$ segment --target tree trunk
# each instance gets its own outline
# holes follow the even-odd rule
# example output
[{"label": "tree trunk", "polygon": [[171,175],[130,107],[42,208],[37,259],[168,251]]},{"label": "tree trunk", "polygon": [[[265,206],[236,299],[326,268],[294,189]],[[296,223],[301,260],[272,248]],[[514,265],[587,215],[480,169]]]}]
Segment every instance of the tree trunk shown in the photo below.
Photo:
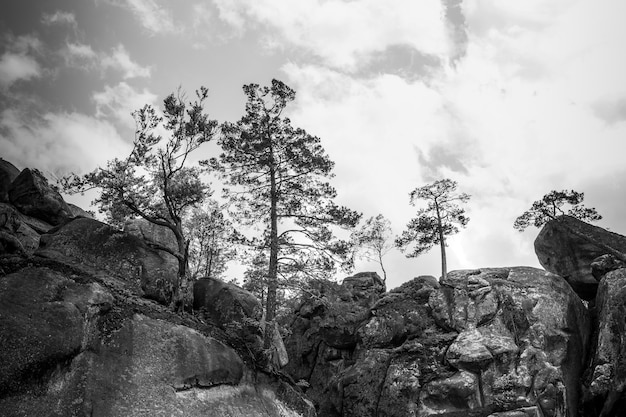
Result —
[{"label": "tree trunk", "polygon": [[177,241],[179,256],[177,257],[178,263],[178,274],[173,291],[173,304],[179,308],[185,309],[187,301],[192,301],[186,299],[188,282],[187,281],[187,276],[189,252],[189,242],[185,241],[182,229],[182,220],[176,218],[175,222],[175,226],[173,230]]},{"label": "tree trunk", "polygon": [[378,252],[379,263],[381,267],[381,269],[383,273],[383,282],[387,283],[386,282],[387,278],[386,271],[383,264],[382,257],[382,253],[380,252]]},{"label": "tree trunk", "polygon": [[277,280],[278,258],[278,238],[277,203],[278,199],[276,183],[276,175],[273,160],[270,169],[270,197],[271,201],[270,210],[270,252],[269,267],[267,279],[267,297],[266,308],[265,327],[264,348],[268,349],[271,345],[273,333],[274,320],[276,313]]},{"label": "tree trunk", "polygon": [[441,259],[442,279],[445,280],[447,275],[447,264],[445,248],[445,240],[443,232],[442,222],[438,203],[437,203],[436,199],[434,200],[435,204],[436,212],[438,224],[438,231],[441,250]]}]

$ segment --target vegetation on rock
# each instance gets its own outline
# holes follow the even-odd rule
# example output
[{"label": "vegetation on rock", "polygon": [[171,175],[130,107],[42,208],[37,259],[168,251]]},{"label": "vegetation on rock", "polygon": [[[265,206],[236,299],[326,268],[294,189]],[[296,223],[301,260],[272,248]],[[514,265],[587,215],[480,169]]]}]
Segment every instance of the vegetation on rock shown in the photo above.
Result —
[{"label": "vegetation on rock", "polygon": [[[196,92],[197,100],[186,104],[184,95],[179,91],[177,95],[171,94],[164,100],[163,117],[159,116],[154,108],[148,105],[133,113],[136,123],[136,134],[130,154],[122,160],[116,158],[108,162],[106,168],[100,168],[81,176],[74,174],[63,179],[62,184],[66,192],[74,193],[96,188],[101,190],[101,195],[94,200],[111,223],[120,224],[129,217],[139,216],[154,224],[168,228],[173,232],[178,246],[176,250],[157,242],[149,242],[154,248],[170,253],[178,260],[178,282],[175,288],[174,304],[183,304],[184,293],[181,289],[186,288],[189,251],[189,242],[183,227],[183,218],[187,210],[201,203],[209,194],[209,188],[199,179],[200,169],[188,166],[188,156],[201,145],[213,138],[217,125],[204,111],[204,102],[209,94],[205,87]],[[165,138],[157,132],[162,128],[168,133]]]},{"label": "vegetation on rock", "polygon": [[[349,254],[349,244],[334,237],[331,225],[348,228],[354,227],[360,217],[358,213],[335,204],[336,190],[326,181],[331,177],[334,164],[325,152],[318,137],[312,136],[303,129],[292,127],[290,119],[282,115],[288,103],[295,99],[295,91],[280,81],[273,80],[271,86],[261,87],[254,83],[243,87],[247,99],[245,115],[236,123],[224,123],[218,143],[222,149],[220,156],[204,163],[220,172],[227,186],[226,196],[230,201],[238,224],[260,228],[261,236],[249,240],[250,244],[259,251],[268,253],[266,278],[267,286],[265,307],[267,323],[272,327],[277,307],[276,298],[280,278],[307,278],[332,271],[336,263],[345,261]],[[266,346],[270,343],[270,332],[266,332]]]},{"label": "vegetation on rock", "polygon": [[445,279],[447,271],[447,265],[445,248],[446,244],[445,237],[458,233],[458,226],[465,227],[470,220],[465,214],[465,210],[459,207],[457,203],[466,203],[471,198],[468,194],[456,192],[457,183],[449,179],[443,179],[421,187],[417,188],[410,193],[410,205],[415,205],[418,199],[429,201],[427,207],[419,209],[416,216],[408,223],[406,228],[400,236],[396,238],[396,245],[403,250],[413,244],[412,250],[405,256],[410,257],[416,257],[428,251],[435,245],[439,245],[441,249],[442,278]]}]

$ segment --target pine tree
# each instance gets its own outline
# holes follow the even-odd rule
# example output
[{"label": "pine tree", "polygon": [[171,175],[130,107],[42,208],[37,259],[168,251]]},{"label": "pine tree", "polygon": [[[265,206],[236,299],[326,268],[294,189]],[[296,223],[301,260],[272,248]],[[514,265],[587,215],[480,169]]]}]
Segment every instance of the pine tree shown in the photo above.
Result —
[{"label": "pine tree", "polygon": [[[208,118],[203,106],[209,91],[203,87],[196,92],[197,98],[194,102],[186,103],[183,93],[171,94],[164,100],[163,117],[157,115],[157,111],[150,104],[133,113],[136,124],[136,132],[131,153],[124,159],[114,159],[108,162],[106,168],[99,168],[81,176],[73,174],[61,180],[62,187],[68,193],[84,192],[90,189],[100,189],[102,194],[93,201],[106,216],[109,222],[120,225],[127,219],[138,216],[153,224],[165,227],[172,231],[177,241],[177,250],[156,242],[146,242],[153,248],[167,252],[178,260],[178,278],[173,290],[173,303],[180,305],[184,303],[182,289],[187,286],[188,250],[189,243],[183,227],[183,218],[187,210],[199,204],[211,194],[209,188],[200,180],[200,168],[187,166],[189,155],[201,145],[213,138],[217,122]],[[161,127],[169,134],[165,138],[155,132]]]},{"label": "pine tree", "polygon": [[[257,249],[268,253],[268,262],[266,275],[266,323],[272,327],[277,308],[276,299],[280,276],[288,278],[296,274],[320,269],[330,272],[337,261],[345,260],[349,253],[349,244],[335,238],[331,226],[351,228],[358,222],[360,214],[335,204],[336,190],[327,182],[332,176],[333,163],[325,152],[318,137],[312,136],[302,129],[293,127],[290,119],[282,115],[288,103],[295,99],[295,91],[280,81],[274,79],[269,87],[250,84],[243,87],[247,99],[245,115],[235,124],[225,123],[222,127],[222,135],[218,142],[223,152],[218,158],[214,158],[207,163],[221,173],[226,185],[226,193],[235,213],[234,217],[240,224],[258,228],[262,235],[250,241]],[[266,347],[270,347],[269,332],[266,332]]]},{"label": "pine tree", "polygon": [[407,224],[407,228],[396,240],[396,245],[404,251],[409,245],[414,244],[413,249],[405,256],[410,257],[416,257],[428,251],[435,245],[439,245],[441,249],[441,260],[442,278],[445,279],[447,274],[446,242],[445,237],[458,233],[458,226],[465,227],[469,221],[464,209],[460,208],[456,203],[466,203],[471,198],[467,193],[456,194],[457,183],[449,179],[443,179],[414,190],[410,193],[410,202],[412,206],[419,199],[428,201],[427,207],[418,210],[417,215]]}]

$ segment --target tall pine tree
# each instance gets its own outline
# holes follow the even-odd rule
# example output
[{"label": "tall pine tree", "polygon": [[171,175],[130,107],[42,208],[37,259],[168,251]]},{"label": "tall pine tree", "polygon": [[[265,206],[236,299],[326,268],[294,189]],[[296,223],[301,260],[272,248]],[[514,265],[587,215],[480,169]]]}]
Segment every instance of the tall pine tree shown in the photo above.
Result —
[{"label": "tall pine tree", "polygon": [[[318,137],[312,136],[302,129],[293,127],[290,120],[282,114],[288,103],[295,99],[295,91],[280,81],[274,79],[269,87],[250,84],[243,87],[247,99],[245,115],[235,124],[225,123],[222,127],[222,135],[218,142],[223,151],[219,158],[214,158],[207,163],[221,173],[226,185],[226,194],[232,204],[236,220],[242,224],[258,228],[261,233],[253,242],[258,250],[269,252],[266,279],[266,323],[272,328],[277,309],[276,298],[280,277],[287,279],[315,271],[332,272],[335,264],[349,258],[349,243],[336,239],[331,226],[351,228],[359,221],[360,214],[335,204],[336,191],[329,183],[334,165],[325,152]],[[271,332],[266,332],[265,345],[269,348]]]},{"label": "tall pine tree", "polygon": [[456,193],[457,183],[449,179],[442,179],[430,184],[417,188],[410,193],[410,204],[415,205],[417,199],[427,200],[427,207],[418,210],[417,216],[409,222],[406,229],[396,240],[396,245],[403,250],[413,243],[413,249],[405,256],[415,257],[430,250],[433,246],[438,244],[441,249],[442,278],[445,279],[447,274],[446,242],[445,237],[458,233],[458,226],[465,227],[469,220],[464,211],[458,204],[468,202],[470,195],[463,193]]}]

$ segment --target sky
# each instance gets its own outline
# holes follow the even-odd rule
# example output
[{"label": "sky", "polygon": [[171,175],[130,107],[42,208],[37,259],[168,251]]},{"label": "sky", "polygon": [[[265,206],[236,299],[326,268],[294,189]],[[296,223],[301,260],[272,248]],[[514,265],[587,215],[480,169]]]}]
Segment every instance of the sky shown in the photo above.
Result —
[{"label": "sky", "polygon": [[[293,124],[318,137],[335,165],[337,201],[363,213],[365,218],[381,213],[391,221],[394,233],[399,235],[419,207],[409,205],[409,191],[441,178],[457,180],[460,190],[473,196],[465,207],[471,222],[448,242],[448,270],[523,265],[539,267],[533,248],[537,228],[521,233],[512,229],[514,219],[550,190],[573,189],[585,193],[585,204],[605,216],[598,225],[626,235],[626,217],[622,215],[626,196],[626,24],[626,3],[622,0],[249,0],[0,0],[0,156],[21,168],[36,167],[52,178],[72,172],[84,173],[105,165],[107,160],[128,155],[133,138],[134,123],[130,113],[148,103],[159,107],[164,97],[180,88],[190,94],[201,86],[209,87],[208,114],[219,121],[237,121],[244,113],[243,84],[269,85],[275,77],[298,92],[287,113]],[[440,275],[439,249],[434,248],[422,257],[408,259],[396,250],[384,257],[389,289],[420,275]],[[88,209],[89,199],[69,195],[66,199]],[[377,270],[377,265],[360,261],[356,270]],[[199,159],[214,156],[208,146]]]}]

